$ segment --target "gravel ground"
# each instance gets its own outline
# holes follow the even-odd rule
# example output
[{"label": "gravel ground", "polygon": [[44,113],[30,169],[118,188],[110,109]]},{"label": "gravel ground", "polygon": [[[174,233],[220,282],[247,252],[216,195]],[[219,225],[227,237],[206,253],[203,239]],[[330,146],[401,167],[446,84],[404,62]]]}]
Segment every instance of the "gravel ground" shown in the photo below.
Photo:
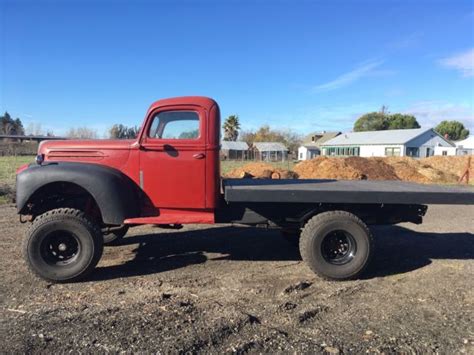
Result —
[{"label": "gravel ground", "polygon": [[59,285],[46,283],[29,274],[20,256],[20,242],[26,226],[19,224],[13,205],[0,206],[0,243],[3,255],[0,259],[0,340],[2,352],[161,352],[237,352],[324,352],[328,353],[379,352],[409,352],[474,353],[474,206],[431,206],[423,225],[404,224],[396,226],[374,228],[377,245],[376,256],[365,279],[347,282],[328,282],[315,277],[301,261],[297,250],[280,237],[279,231],[227,226],[200,226],[171,231],[148,227],[133,228],[120,246],[108,247],[92,279],[80,283]]}]

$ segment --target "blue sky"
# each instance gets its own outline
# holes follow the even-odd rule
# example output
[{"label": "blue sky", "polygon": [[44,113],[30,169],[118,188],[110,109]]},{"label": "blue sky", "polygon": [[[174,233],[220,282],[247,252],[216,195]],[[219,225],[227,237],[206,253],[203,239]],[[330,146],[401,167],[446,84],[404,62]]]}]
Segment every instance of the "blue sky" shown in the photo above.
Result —
[{"label": "blue sky", "polygon": [[236,113],[240,116],[242,129],[255,129],[264,124],[303,133],[320,130],[350,130],[355,119],[360,115],[387,105],[390,111],[415,114],[422,126],[429,127],[444,119],[461,119],[474,133],[474,1],[468,1],[202,1],[46,1],[0,0],[0,111],[8,111],[28,124],[38,123],[57,134],[64,134],[69,127],[90,126],[103,134],[113,123],[140,124],[149,104],[159,98],[186,95],[201,95],[213,97],[219,102],[223,116]]}]

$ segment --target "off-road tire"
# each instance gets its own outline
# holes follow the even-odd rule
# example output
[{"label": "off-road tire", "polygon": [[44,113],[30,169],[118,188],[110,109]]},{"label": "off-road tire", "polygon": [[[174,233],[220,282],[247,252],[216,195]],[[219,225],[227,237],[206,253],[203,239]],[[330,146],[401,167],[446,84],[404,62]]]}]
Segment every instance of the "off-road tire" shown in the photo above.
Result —
[{"label": "off-road tire", "polygon": [[[27,265],[31,272],[44,279],[53,282],[74,282],[87,276],[96,266],[102,254],[103,248],[103,238],[100,230],[82,211],[71,208],[58,208],[46,212],[36,217],[27,232],[23,242],[23,255]],[[62,238],[69,238],[70,244],[76,245],[76,253],[67,260],[58,260],[63,256],[58,254],[61,248],[53,250],[52,245]]]},{"label": "off-road tire", "polygon": [[122,228],[108,233],[103,235],[103,239],[104,245],[116,245],[127,233],[130,227],[126,226]]},{"label": "off-road tire", "polygon": [[[301,234],[300,243],[300,253],[303,259],[313,272],[325,279],[332,280],[345,280],[357,278],[363,273],[370,261],[374,247],[373,237],[369,229],[365,223],[353,214],[345,211],[331,211],[324,212],[313,217],[306,223]],[[342,264],[335,264],[336,259],[332,260],[328,255],[326,246],[329,238],[339,235],[334,233],[341,233],[345,236],[349,236],[351,245],[348,249],[348,253],[341,257]],[[348,261],[343,260],[346,257]]]}]

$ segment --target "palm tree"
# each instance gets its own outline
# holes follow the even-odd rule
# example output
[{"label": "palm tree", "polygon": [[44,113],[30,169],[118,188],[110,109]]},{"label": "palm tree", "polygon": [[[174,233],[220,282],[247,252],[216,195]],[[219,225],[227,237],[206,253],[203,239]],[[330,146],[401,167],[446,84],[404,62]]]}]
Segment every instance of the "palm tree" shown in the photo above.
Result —
[{"label": "palm tree", "polygon": [[224,140],[227,141],[236,141],[238,137],[239,132],[238,131],[240,128],[239,117],[236,115],[230,115],[224,122],[223,126],[224,132]]}]

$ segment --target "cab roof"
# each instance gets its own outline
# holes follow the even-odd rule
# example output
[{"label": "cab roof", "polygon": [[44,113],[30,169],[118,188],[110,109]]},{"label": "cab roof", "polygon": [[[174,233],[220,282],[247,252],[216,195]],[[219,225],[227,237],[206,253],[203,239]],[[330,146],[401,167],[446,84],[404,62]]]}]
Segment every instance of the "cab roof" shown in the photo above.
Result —
[{"label": "cab roof", "polygon": [[181,97],[176,97],[163,99],[156,101],[150,105],[148,112],[154,110],[159,107],[167,106],[186,105],[195,105],[203,107],[209,110],[213,105],[217,105],[216,101],[211,98],[202,96],[183,96]]}]

